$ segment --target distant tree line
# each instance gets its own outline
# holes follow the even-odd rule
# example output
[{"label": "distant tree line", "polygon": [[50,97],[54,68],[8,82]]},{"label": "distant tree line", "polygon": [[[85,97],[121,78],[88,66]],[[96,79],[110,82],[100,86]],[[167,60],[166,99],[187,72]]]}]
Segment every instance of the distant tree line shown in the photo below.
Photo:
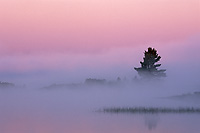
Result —
[{"label": "distant tree line", "polygon": [[13,83],[3,82],[0,81],[0,86],[1,88],[14,87],[15,85]]}]

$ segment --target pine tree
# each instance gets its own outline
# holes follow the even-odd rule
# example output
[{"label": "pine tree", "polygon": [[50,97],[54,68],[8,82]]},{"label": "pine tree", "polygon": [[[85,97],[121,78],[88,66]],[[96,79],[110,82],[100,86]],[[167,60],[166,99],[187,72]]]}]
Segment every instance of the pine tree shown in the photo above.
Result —
[{"label": "pine tree", "polygon": [[142,67],[136,68],[134,68],[142,78],[151,78],[162,77],[166,77],[165,69],[158,70],[158,69],[156,68],[161,66],[161,64],[154,64],[159,61],[160,61],[161,58],[162,57],[157,54],[157,49],[156,51],[153,47],[153,50],[150,46],[148,49],[148,51],[145,51],[144,54],[143,62],[140,62],[141,66]]}]

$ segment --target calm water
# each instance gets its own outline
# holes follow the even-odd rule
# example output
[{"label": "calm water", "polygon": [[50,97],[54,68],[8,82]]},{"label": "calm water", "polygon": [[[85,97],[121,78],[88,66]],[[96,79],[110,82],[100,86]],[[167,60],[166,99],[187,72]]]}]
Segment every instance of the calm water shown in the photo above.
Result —
[{"label": "calm water", "polygon": [[[0,90],[0,133],[81,133],[147,133],[199,133],[200,129],[199,122],[200,124],[200,114],[125,114],[115,114],[94,112],[97,110],[106,107],[135,107],[139,106],[150,107],[199,107],[198,101],[176,100],[166,99],[161,97],[169,96],[177,94],[179,91],[159,89],[150,90],[144,89],[135,89],[129,88],[125,89],[119,88],[92,88],[88,89],[75,89],[43,90],[29,89],[31,90],[22,89],[14,90],[16,89]],[[181,92],[186,93],[191,90],[186,89]]]}]

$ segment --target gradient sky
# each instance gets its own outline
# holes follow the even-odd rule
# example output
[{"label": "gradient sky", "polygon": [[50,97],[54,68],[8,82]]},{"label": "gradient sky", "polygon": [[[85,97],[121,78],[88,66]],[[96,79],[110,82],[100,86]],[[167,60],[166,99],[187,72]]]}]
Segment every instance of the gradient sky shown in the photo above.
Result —
[{"label": "gradient sky", "polygon": [[[29,76],[39,79],[38,74],[47,75],[60,82],[64,82],[63,77],[67,80],[72,79],[76,79],[78,75],[83,75],[82,79],[86,77],[103,77],[103,75],[115,75],[106,77],[112,78],[118,75],[126,76],[135,65],[139,65],[139,62],[142,58],[143,52],[149,45],[157,48],[159,54],[163,57],[162,62],[165,66],[169,66],[177,60],[182,61],[186,58],[194,57],[193,61],[200,57],[197,50],[200,44],[200,15],[200,0],[106,0],[0,0],[0,75],[1,73],[0,81],[4,80],[11,81]],[[175,53],[178,48],[180,56],[174,57]],[[189,52],[189,56],[185,52]]]}]

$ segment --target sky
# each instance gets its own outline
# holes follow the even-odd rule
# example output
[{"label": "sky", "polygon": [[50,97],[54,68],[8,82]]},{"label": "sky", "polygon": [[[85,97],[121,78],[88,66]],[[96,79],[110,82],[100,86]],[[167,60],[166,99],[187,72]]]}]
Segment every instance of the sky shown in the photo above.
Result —
[{"label": "sky", "polygon": [[132,78],[137,74],[132,67],[139,67],[139,62],[143,57],[143,53],[149,46],[154,47],[158,50],[158,53],[161,57],[162,68],[167,68],[169,75],[176,69],[180,71],[185,71],[189,70],[198,76],[200,72],[196,71],[200,64],[198,60],[200,57],[199,51],[200,45],[200,0],[119,0],[0,0],[0,81],[6,81],[21,84],[48,84],[54,82],[58,83],[81,82],[86,78],[99,78],[116,79],[118,76]]}]

